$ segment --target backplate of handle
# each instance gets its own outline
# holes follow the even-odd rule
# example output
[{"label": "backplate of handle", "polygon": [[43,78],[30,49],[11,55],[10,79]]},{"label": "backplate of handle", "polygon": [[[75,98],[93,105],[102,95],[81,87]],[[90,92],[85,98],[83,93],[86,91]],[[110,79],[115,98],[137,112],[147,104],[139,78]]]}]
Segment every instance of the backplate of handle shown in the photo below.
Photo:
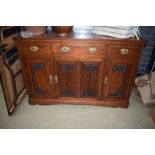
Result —
[{"label": "backplate of handle", "polygon": [[124,55],[128,54],[129,50],[126,48],[122,48],[121,50],[120,48],[120,52],[123,56]]},{"label": "backplate of handle", "polygon": [[68,47],[62,47],[61,50],[62,53],[68,53],[70,50],[70,48]]},{"label": "backplate of handle", "polygon": [[92,54],[96,53],[97,49],[98,48],[91,47],[89,48],[88,49],[89,53]]},{"label": "backplate of handle", "polygon": [[31,46],[30,49],[30,51],[35,53],[36,52],[40,49],[39,48],[38,46]]}]

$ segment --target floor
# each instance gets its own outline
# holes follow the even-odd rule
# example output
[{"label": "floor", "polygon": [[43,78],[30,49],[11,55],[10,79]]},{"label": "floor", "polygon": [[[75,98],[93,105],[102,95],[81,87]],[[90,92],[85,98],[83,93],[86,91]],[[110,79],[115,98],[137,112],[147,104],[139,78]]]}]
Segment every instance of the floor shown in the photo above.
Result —
[{"label": "floor", "polygon": [[43,106],[35,105],[28,105],[28,97],[26,96],[21,104],[16,111],[13,116],[9,117],[6,110],[5,101],[3,95],[1,85],[0,87],[0,128],[11,129],[16,129],[20,128],[20,129],[24,128],[35,129],[39,128],[40,129],[48,128],[53,129],[83,129],[142,129],[154,129],[155,125],[152,120],[150,116],[153,107],[145,107],[143,104],[137,91],[137,89],[133,88],[132,94],[130,98],[130,104],[127,109],[121,108],[115,108],[99,106],[94,106],[72,105],[49,105]]}]

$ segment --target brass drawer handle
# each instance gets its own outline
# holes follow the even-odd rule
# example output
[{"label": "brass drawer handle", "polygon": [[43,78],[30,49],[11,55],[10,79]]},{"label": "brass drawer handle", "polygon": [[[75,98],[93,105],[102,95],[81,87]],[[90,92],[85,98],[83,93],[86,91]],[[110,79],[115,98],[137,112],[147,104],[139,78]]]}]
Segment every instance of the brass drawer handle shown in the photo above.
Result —
[{"label": "brass drawer handle", "polygon": [[123,55],[124,55],[128,54],[129,50],[125,48],[121,48],[123,49],[120,49],[120,53]]},{"label": "brass drawer handle", "polygon": [[37,47],[39,46],[31,46],[30,49],[30,51],[35,53],[36,52],[37,52],[39,48]]},{"label": "brass drawer handle", "polygon": [[97,49],[92,47],[88,49],[89,53],[92,54],[96,53]]},{"label": "brass drawer handle", "polygon": [[70,49],[69,47],[62,47],[61,50],[61,52],[66,53],[67,53],[71,50]]}]

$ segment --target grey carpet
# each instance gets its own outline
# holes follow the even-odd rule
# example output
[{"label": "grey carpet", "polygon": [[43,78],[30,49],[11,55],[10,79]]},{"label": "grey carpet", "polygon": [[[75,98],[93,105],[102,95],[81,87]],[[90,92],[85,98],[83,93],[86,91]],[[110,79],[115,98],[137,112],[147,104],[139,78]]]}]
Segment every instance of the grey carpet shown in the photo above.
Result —
[{"label": "grey carpet", "polygon": [[153,107],[145,107],[143,104],[137,91],[137,89],[133,89],[132,94],[130,98],[130,104],[127,109],[119,108],[115,108],[99,106],[67,105],[51,105],[41,106],[37,105],[33,106],[28,104],[28,97],[26,96],[21,104],[13,116],[9,117],[6,110],[5,101],[3,95],[1,85],[0,88],[0,128],[7,128],[11,129],[24,128],[37,128],[44,129],[42,128],[59,129],[63,129],[67,128],[72,129],[80,129],[78,128],[87,129],[140,129],[142,128],[147,129],[151,129],[155,128],[155,125],[152,120],[150,116]]}]

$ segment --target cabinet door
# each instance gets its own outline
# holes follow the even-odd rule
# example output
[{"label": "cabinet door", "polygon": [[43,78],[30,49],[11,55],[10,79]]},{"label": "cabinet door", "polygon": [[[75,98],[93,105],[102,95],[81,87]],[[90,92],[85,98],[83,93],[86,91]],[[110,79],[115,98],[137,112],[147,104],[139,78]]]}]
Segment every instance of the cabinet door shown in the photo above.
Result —
[{"label": "cabinet door", "polygon": [[86,61],[88,62],[81,62],[80,65],[80,72],[81,70],[80,79],[81,77],[80,83],[81,81],[80,87],[81,85],[80,93],[80,97],[85,98],[99,98],[100,94],[101,84],[102,75],[104,68],[102,63],[100,62]]},{"label": "cabinet door", "polygon": [[77,97],[77,63],[76,61],[60,60],[55,60],[55,80],[57,92],[57,96],[60,97]]},{"label": "cabinet door", "polygon": [[107,85],[105,96],[106,99],[127,99],[129,96],[130,91],[132,87],[134,75],[132,74],[135,74],[135,70],[137,65],[133,62],[127,61],[123,62],[115,60],[113,60],[109,63],[108,64],[107,71],[108,71],[107,75],[107,79],[105,80],[104,84],[108,84]]},{"label": "cabinet door", "polygon": [[29,56],[24,56],[23,59],[24,66],[24,70],[26,78],[26,82],[30,98],[50,98],[54,97],[54,89],[53,74],[53,69],[52,64],[49,58],[44,56],[39,56],[35,57]]}]

